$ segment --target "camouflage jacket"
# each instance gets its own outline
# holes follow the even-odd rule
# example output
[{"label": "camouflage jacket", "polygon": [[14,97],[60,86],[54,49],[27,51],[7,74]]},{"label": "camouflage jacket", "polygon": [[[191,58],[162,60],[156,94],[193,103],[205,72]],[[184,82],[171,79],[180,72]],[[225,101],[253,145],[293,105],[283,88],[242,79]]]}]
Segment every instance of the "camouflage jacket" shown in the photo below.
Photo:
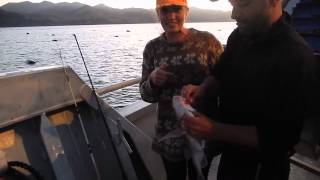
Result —
[{"label": "camouflage jacket", "polygon": [[[164,136],[169,132],[175,129],[178,125],[176,116],[172,104],[172,97],[175,95],[179,95],[182,87],[188,84],[194,84],[199,85],[209,74],[212,68],[216,63],[223,49],[220,43],[212,34],[194,29],[189,29],[189,32],[185,41],[178,43],[168,43],[163,34],[147,43],[143,53],[142,76],[140,83],[140,93],[143,100],[152,103],[158,102],[157,111],[157,116],[158,120],[155,129],[155,135],[152,148],[162,156],[173,161],[178,161],[184,159],[184,151],[185,141],[184,137],[167,139],[163,141],[159,142],[159,139]],[[159,88],[150,83],[150,75],[153,70],[163,64],[167,64],[168,66],[167,70],[175,74],[166,84],[164,87]]]}]

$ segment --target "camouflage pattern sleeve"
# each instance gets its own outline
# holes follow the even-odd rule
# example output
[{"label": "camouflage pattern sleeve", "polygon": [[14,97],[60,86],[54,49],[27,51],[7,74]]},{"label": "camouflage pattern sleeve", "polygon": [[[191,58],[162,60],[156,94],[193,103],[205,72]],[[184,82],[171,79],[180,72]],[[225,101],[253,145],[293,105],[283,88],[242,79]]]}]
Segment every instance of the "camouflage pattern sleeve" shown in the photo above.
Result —
[{"label": "camouflage pattern sleeve", "polygon": [[139,88],[141,96],[142,99],[147,102],[153,103],[158,101],[159,99],[160,89],[154,86],[151,81],[150,76],[151,72],[155,69],[152,54],[152,49],[150,43],[148,43],[145,48],[143,54],[142,73],[141,80],[139,84]]},{"label": "camouflage pattern sleeve", "polygon": [[221,44],[212,34],[208,33],[207,35],[208,47],[207,52],[208,50],[208,58],[209,56],[208,62],[210,75],[204,80],[200,86],[200,90],[197,95],[192,105],[194,107],[200,112],[213,119],[217,118],[216,117],[217,111],[216,113],[218,103],[217,98],[218,96],[219,86],[218,82],[213,75],[213,69],[218,62],[223,51],[223,47]]}]

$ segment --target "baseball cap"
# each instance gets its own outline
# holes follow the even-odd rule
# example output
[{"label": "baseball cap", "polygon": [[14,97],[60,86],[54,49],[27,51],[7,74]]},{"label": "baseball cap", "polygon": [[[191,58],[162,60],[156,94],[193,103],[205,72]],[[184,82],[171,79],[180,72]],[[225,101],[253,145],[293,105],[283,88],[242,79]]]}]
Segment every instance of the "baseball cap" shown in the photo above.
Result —
[{"label": "baseball cap", "polygon": [[189,6],[187,4],[187,0],[156,0],[156,8],[160,8],[164,6],[176,5],[183,6],[187,6],[185,7]]}]

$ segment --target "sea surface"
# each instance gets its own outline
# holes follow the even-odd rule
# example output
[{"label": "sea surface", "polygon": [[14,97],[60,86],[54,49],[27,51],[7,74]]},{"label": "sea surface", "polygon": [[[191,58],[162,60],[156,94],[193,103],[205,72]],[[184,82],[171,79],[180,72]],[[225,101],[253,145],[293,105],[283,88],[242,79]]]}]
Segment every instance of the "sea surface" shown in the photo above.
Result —
[{"label": "sea surface", "polygon": [[[96,88],[100,88],[127,80],[133,79],[141,76],[142,53],[145,45],[148,41],[160,35],[163,31],[160,24],[121,24],[119,25],[92,25],[70,26],[51,26],[0,28],[0,73],[24,70],[28,68],[57,65],[62,67],[62,62],[59,54],[61,53],[64,65],[72,67],[80,76],[85,82],[89,81],[75,40],[72,34],[76,34],[90,74]],[[134,85],[102,96],[110,105],[117,109],[128,105],[141,98],[138,91],[138,85]],[[195,28],[199,30],[208,31],[215,35],[222,44],[226,44],[227,38],[237,25],[233,22],[216,22],[212,23],[187,23],[186,27]],[[31,66],[25,62],[29,60],[37,62]]]}]

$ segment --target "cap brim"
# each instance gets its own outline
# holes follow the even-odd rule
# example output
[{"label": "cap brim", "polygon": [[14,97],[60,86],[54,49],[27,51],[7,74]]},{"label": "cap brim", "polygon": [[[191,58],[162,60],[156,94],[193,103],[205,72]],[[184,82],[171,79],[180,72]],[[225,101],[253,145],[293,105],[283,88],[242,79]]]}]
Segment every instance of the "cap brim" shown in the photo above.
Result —
[{"label": "cap brim", "polygon": [[187,7],[187,4],[183,3],[163,3],[165,4],[157,5],[157,8],[160,8],[166,6],[183,6]]}]

